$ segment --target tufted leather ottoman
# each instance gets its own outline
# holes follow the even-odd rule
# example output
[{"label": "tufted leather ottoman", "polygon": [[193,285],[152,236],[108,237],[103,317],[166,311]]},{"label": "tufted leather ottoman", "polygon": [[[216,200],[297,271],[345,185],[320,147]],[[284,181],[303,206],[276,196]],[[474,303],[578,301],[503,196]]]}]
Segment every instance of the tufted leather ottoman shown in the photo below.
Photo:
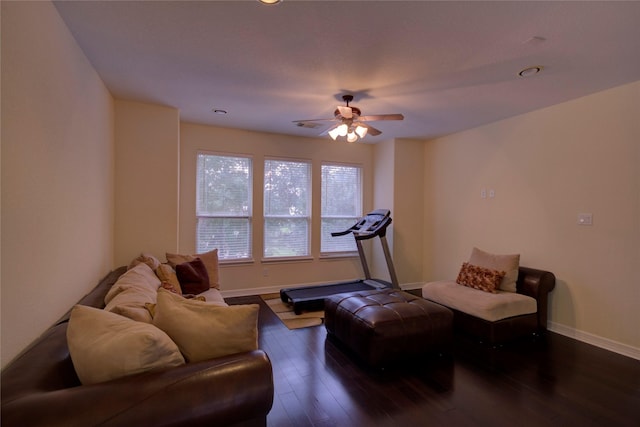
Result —
[{"label": "tufted leather ottoman", "polygon": [[432,352],[448,351],[451,338],[453,313],[447,308],[403,291],[391,289],[384,289],[344,294],[339,294],[328,297],[325,301],[325,323],[327,331],[345,345],[370,366],[378,368],[388,366],[393,362],[414,358]]}]

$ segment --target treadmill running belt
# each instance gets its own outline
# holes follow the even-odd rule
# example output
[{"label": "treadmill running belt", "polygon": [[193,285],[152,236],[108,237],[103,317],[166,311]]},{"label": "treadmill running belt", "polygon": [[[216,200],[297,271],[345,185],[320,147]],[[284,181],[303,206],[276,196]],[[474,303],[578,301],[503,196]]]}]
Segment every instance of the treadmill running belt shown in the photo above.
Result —
[{"label": "treadmill running belt", "polygon": [[281,300],[286,303],[292,303],[295,314],[300,314],[304,311],[309,311],[322,310],[324,307],[324,299],[329,296],[336,294],[378,289],[361,281],[352,282],[297,288],[282,289],[280,292]]},{"label": "treadmill running belt", "polygon": [[287,296],[293,301],[298,300],[314,299],[320,297],[327,297],[327,296],[339,293],[352,292],[375,289],[373,287],[366,284],[361,281],[355,282],[330,285],[325,285],[320,287],[314,286],[307,288],[302,288],[292,289],[286,292]]}]

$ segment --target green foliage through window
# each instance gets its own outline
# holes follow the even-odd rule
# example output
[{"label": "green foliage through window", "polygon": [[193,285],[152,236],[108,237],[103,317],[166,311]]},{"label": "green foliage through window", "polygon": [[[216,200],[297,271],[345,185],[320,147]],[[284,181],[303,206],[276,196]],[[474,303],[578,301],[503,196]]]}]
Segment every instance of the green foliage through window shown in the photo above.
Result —
[{"label": "green foliage through window", "polygon": [[264,174],[264,258],[306,256],[310,254],[310,234],[311,178],[311,166],[309,162],[277,160],[265,160]]},{"label": "green foliage through window", "polygon": [[197,239],[197,252],[201,253],[217,248],[220,259],[246,259],[251,258],[252,178],[252,160],[247,157],[241,157],[198,153],[197,160],[197,189],[196,193]]},{"label": "green foliage through window", "polygon": [[357,250],[353,236],[349,234],[344,236],[336,237],[331,236],[331,232],[343,231],[352,226],[362,215],[362,171],[360,167],[354,166],[331,164],[322,164],[321,217],[321,253],[351,252]]}]

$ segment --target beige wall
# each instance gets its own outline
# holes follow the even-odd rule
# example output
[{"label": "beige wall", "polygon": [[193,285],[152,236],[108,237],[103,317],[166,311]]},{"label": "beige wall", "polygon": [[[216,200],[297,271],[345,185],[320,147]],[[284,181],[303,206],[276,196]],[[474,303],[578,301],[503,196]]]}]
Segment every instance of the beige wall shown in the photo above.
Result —
[{"label": "beige wall", "polygon": [[[601,340],[640,355],[640,283],[636,269],[640,261],[640,81],[576,100],[432,141],[425,146],[425,178],[424,207],[425,229],[424,280],[453,278],[474,246],[496,253],[521,253],[521,265],[551,270],[559,279],[551,297],[550,319],[553,328],[586,340]],[[593,213],[593,226],[582,226],[577,224],[578,213]],[[495,190],[495,198],[481,198],[482,188]]]},{"label": "beige wall", "polygon": [[111,269],[113,262],[113,101],[105,87],[71,36],[52,4],[45,2],[2,2],[2,163],[1,167],[2,191],[1,279],[2,297],[1,315],[2,367],[66,311]]},{"label": "beige wall", "polygon": [[423,280],[423,244],[424,222],[424,204],[422,196],[424,192],[424,141],[408,139],[397,139],[395,144],[393,184],[394,201],[392,210],[393,222],[393,257],[400,284],[409,285]]},{"label": "beige wall", "polygon": [[[392,223],[387,232],[387,238],[398,281],[401,287],[414,288],[420,286],[423,276],[422,272],[424,215],[423,208],[424,181],[423,177],[424,165],[424,141],[409,139],[393,139],[379,142],[374,146],[374,200],[375,208],[391,209]],[[371,269],[373,277],[390,280],[389,273],[381,246],[377,240],[374,244]]]},{"label": "beige wall", "polygon": [[178,109],[130,101],[116,100],[115,106],[116,167],[115,234],[115,260],[117,265],[126,265],[142,252],[148,252],[163,260],[165,252],[175,252],[178,246],[179,150],[179,114]]},{"label": "beige wall", "polygon": [[[394,139],[380,141],[373,145],[374,153],[374,163],[373,167],[374,181],[373,195],[374,199],[374,204],[373,209],[388,209],[391,211],[392,223],[388,228],[386,237],[393,259],[394,245],[394,231],[397,226],[397,221],[395,221],[394,197],[395,147],[396,144]],[[369,267],[372,277],[388,281],[390,281],[390,275],[387,268],[383,251],[379,239],[371,239],[367,241],[369,245],[371,252],[368,262]],[[401,281],[403,277],[396,265],[396,272],[398,276],[398,280]]]},{"label": "beige wall", "polygon": [[[370,209],[372,205],[372,145],[336,143],[327,138],[305,138],[228,129],[183,123],[181,127],[180,202],[180,233],[179,250],[183,253],[193,253],[195,249],[195,190],[196,152],[200,150],[222,153],[247,154],[252,156],[254,164],[254,187],[253,202],[254,222],[253,263],[221,265],[221,283],[225,295],[233,295],[236,291],[260,293],[267,289],[275,290],[289,285],[330,282],[363,277],[359,262],[356,258],[338,259],[319,259],[319,246],[320,188],[319,175],[322,160],[360,165],[364,167],[364,210]],[[314,220],[312,246],[313,261],[265,262],[261,261],[262,249],[262,185],[263,165],[265,157],[278,157],[311,160],[315,179],[312,183],[314,190],[312,205]]]}]

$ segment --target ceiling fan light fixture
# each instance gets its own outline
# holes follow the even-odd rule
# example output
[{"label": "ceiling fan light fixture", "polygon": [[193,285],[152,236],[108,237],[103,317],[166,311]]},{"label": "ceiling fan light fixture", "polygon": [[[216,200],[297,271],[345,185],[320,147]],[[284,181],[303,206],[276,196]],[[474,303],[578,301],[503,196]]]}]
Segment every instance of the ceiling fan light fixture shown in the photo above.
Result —
[{"label": "ceiling fan light fixture", "polygon": [[339,135],[339,131],[338,128],[340,127],[335,127],[328,132],[328,133],[331,138],[335,141]]},{"label": "ceiling fan light fixture", "polygon": [[257,0],[261,3],[267,5],[273,5],[278,4],[282,2],[282,0]]},{"label": "ceiling fan light fixture", "polygon": [[350,142],[355,142],[363,138],[367,135],[378,136],[383,132],[366,123],[367,121],[390,120],[403,120],[404,116],[398,113],[392,114],[381,114],[369,116],[362,116],[361,109],[348,105],[353,99],[353,95],[346,94],[342,96],[347,106],[338,106],[334,112],[334,118],[303,120],[297,120],[293,121],[297,127],[310,128],[315,128],[319,126],[323,126],[321,122],[335,122],[328,129],[323,131],[320,135],[329,135],[334,141],[338,140]]}]

